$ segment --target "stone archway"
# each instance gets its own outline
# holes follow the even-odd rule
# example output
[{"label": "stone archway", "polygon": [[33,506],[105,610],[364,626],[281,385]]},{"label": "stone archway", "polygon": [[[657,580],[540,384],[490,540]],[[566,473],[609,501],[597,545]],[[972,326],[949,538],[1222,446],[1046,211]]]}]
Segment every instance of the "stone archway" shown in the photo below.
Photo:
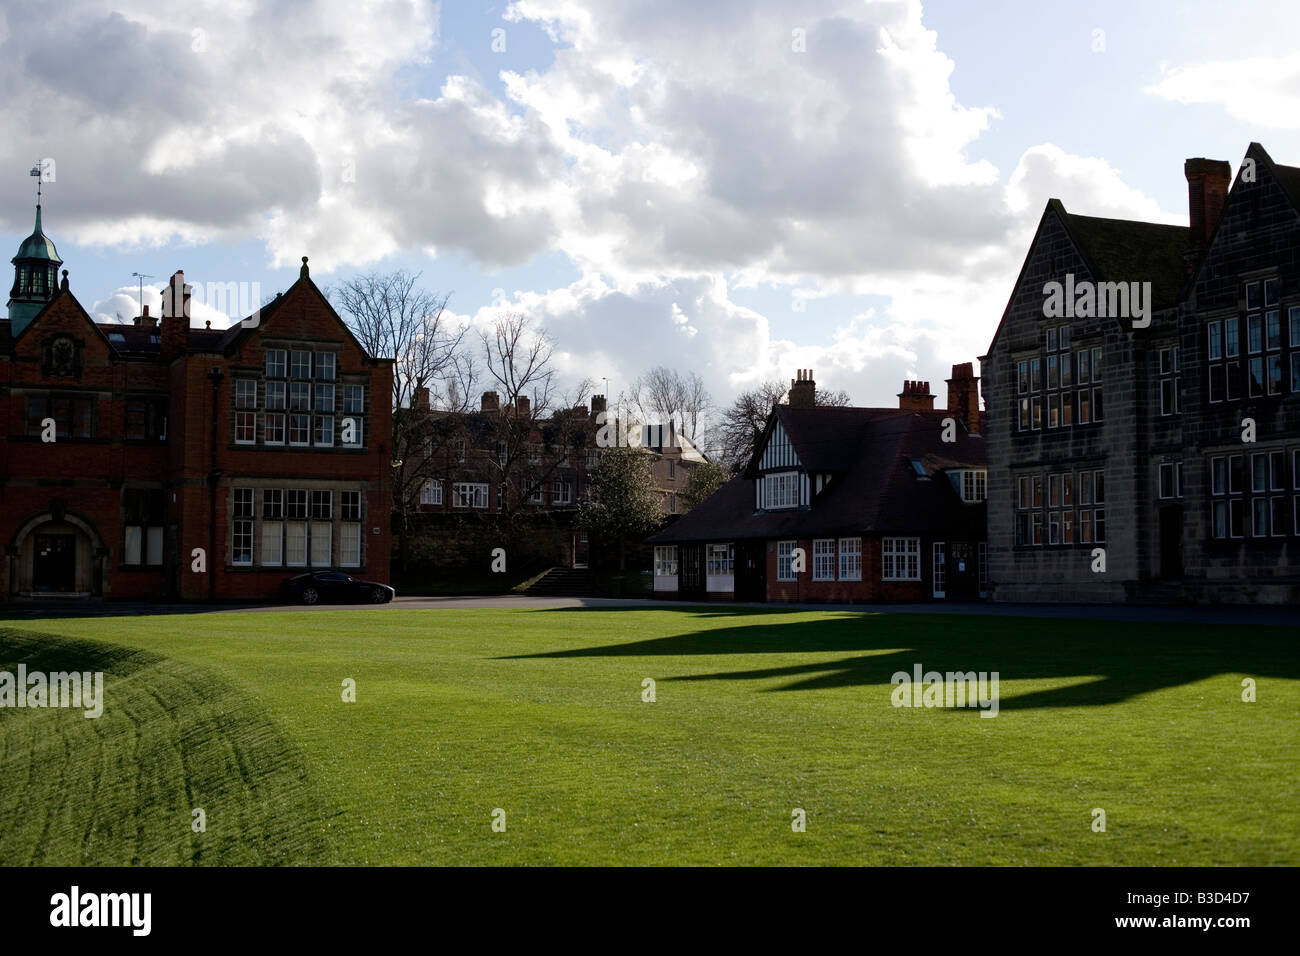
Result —
[{"label": "stone archway", "polygon": [[103,541],[92,523],[78,515],[59,508],[33,515],[16,530],[8,550],[10,593],[19,596],[50,597],[84,597],[101,596],[103,592]]}]

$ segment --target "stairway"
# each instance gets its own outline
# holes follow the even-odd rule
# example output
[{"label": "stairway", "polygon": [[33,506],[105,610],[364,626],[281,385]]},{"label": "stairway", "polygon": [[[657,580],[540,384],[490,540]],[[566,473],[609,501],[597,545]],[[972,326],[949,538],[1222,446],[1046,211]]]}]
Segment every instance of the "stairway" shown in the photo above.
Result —
[{"label": "stairway", "polygon": [[530,596],[591,596],[594,592],[594,586],[591,574],[588,569],[557,568],[551,569],[541,578],[526,589],[524,593]]}]

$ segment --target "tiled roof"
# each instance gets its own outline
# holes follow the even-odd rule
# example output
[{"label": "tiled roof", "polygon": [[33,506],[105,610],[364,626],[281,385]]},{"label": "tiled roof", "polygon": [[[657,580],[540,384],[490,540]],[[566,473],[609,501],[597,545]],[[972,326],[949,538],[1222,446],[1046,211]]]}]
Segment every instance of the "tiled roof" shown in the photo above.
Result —
[{"label": "tiled roof", "polygon": [[160,329],[156,326],[151,328],[112,322],[108,323],[95,323],[99,330],[103,333],[115,350],[121,353],[158,353],[160,349],[159,337]]},{"label": "tiled roof", "polygon": [[1152,281],[1153,309],[1171,308],[1177,304],[1186,277],[1184,256],[1191,244],[1189,227],[1128,220],[1099,218],[1067,213],[1062,205],[1060,209],[1065,226],[1080,247],[1080,251],[1095,265],[1099,273],[1098,281]]},{"label": "tiled roof", "polygon": [[[716,493],[649,540],[653,543],[720,541],[761,538],[854,534],[927,534],[941,530],[955,536],[981,536],[985,518],[985,505],[964,504],[942,469],[985,466],[986,456],[983,437],[969,435],[958,425],[956,442],[942,442],[944,411],[822,407],[794,409],[779,405],[773,417],[779,417],[808,472],[833,474],[830,484],[806,508],[755,513],[754,471],[733,478]],[[912,460],[920,462],[926,475],[918,475]]]}]

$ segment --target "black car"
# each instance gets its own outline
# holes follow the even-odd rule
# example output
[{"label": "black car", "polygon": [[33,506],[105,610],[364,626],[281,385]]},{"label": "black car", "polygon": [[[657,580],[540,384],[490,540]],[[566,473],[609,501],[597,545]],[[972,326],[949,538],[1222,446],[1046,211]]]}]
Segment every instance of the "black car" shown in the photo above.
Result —
[{"label": "black car", "polygon": [[281,594],[287,599],[309,605],[323,602],[356,604],[361,603],[389,603],[395,596],[395,590],[388,585],[357,579],[343,572],[335,570],[319,570],[284,579],[281,586]]}]

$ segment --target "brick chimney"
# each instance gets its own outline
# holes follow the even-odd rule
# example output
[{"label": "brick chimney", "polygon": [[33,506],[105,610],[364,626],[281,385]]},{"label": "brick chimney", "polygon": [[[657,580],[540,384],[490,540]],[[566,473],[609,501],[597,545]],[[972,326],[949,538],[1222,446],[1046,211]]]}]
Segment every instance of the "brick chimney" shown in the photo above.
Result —
[{"label": "brick chimney", "polygon": [[173,275],[162,292],[162,303],[160,341],[161,353],[167,358],[184,352],[188,345],[190,313],[191,286],[185,283],[183,270],[178,270]]},{"label": "brick chimney", "polygon": [[788,398],[788,403],[791,408],[810,408],[815,406],[816,390],[812,370],[799,369],[797,378],[792,380]]},{"label": "brick chimney", "polygon": [[593,415],[607,411],[606,396],[597,394],[594,394],[591,399],[591,411]]},{"label": "brick chimney", "polygon": [[903,390],[898,395],[900,409],[933,411],[934,395],[930,393],[929,383],[924,381],[904,381]]},{"label": "brick chimney", "polygon": [[947,410],[951,416],[963,423],[970,434],[981,434],[981,415],[979,409],[979,378],[973,374],[973,363],[967,362],[953,365],[951,376],[946,382],[948,387],[947,398]]},{"label": "brick chimney", "polygon": [[500,406],[499,395],[496,391],[485,391],[481,397],[481,411],[486,412],[494,412],[499,411]]},{"label": "brick chimney", "polygon": [[134,326],[151,328],[155,327],[157,323],[157,317],[151,316],[149,312],[149,305],[144,305],[142,309],[142,314],[133,318]]},{"label": "brick chimney", "polygon": [[412,407],[418,410],[428,411],[431,403],[431,395],[430,388],[426,387],[421,387],[415,391],[412,402]]},{"label": "brick chimney", "polygon": [[529,397],[523,396],[518,396],[515,403],[516,411],[518,417],[526,419],[531,418],[531,402]]},{"label": "brick chimney", "polygon": [[1184,173],[1188,183],[1189,207],[1189,222],[1192,247],[1202,252],[1207,246],[1222,213],[1231,181],[1231,165],[1225,161],[1216,161],[1203,158],[1190,158],[1185,161]]}]

